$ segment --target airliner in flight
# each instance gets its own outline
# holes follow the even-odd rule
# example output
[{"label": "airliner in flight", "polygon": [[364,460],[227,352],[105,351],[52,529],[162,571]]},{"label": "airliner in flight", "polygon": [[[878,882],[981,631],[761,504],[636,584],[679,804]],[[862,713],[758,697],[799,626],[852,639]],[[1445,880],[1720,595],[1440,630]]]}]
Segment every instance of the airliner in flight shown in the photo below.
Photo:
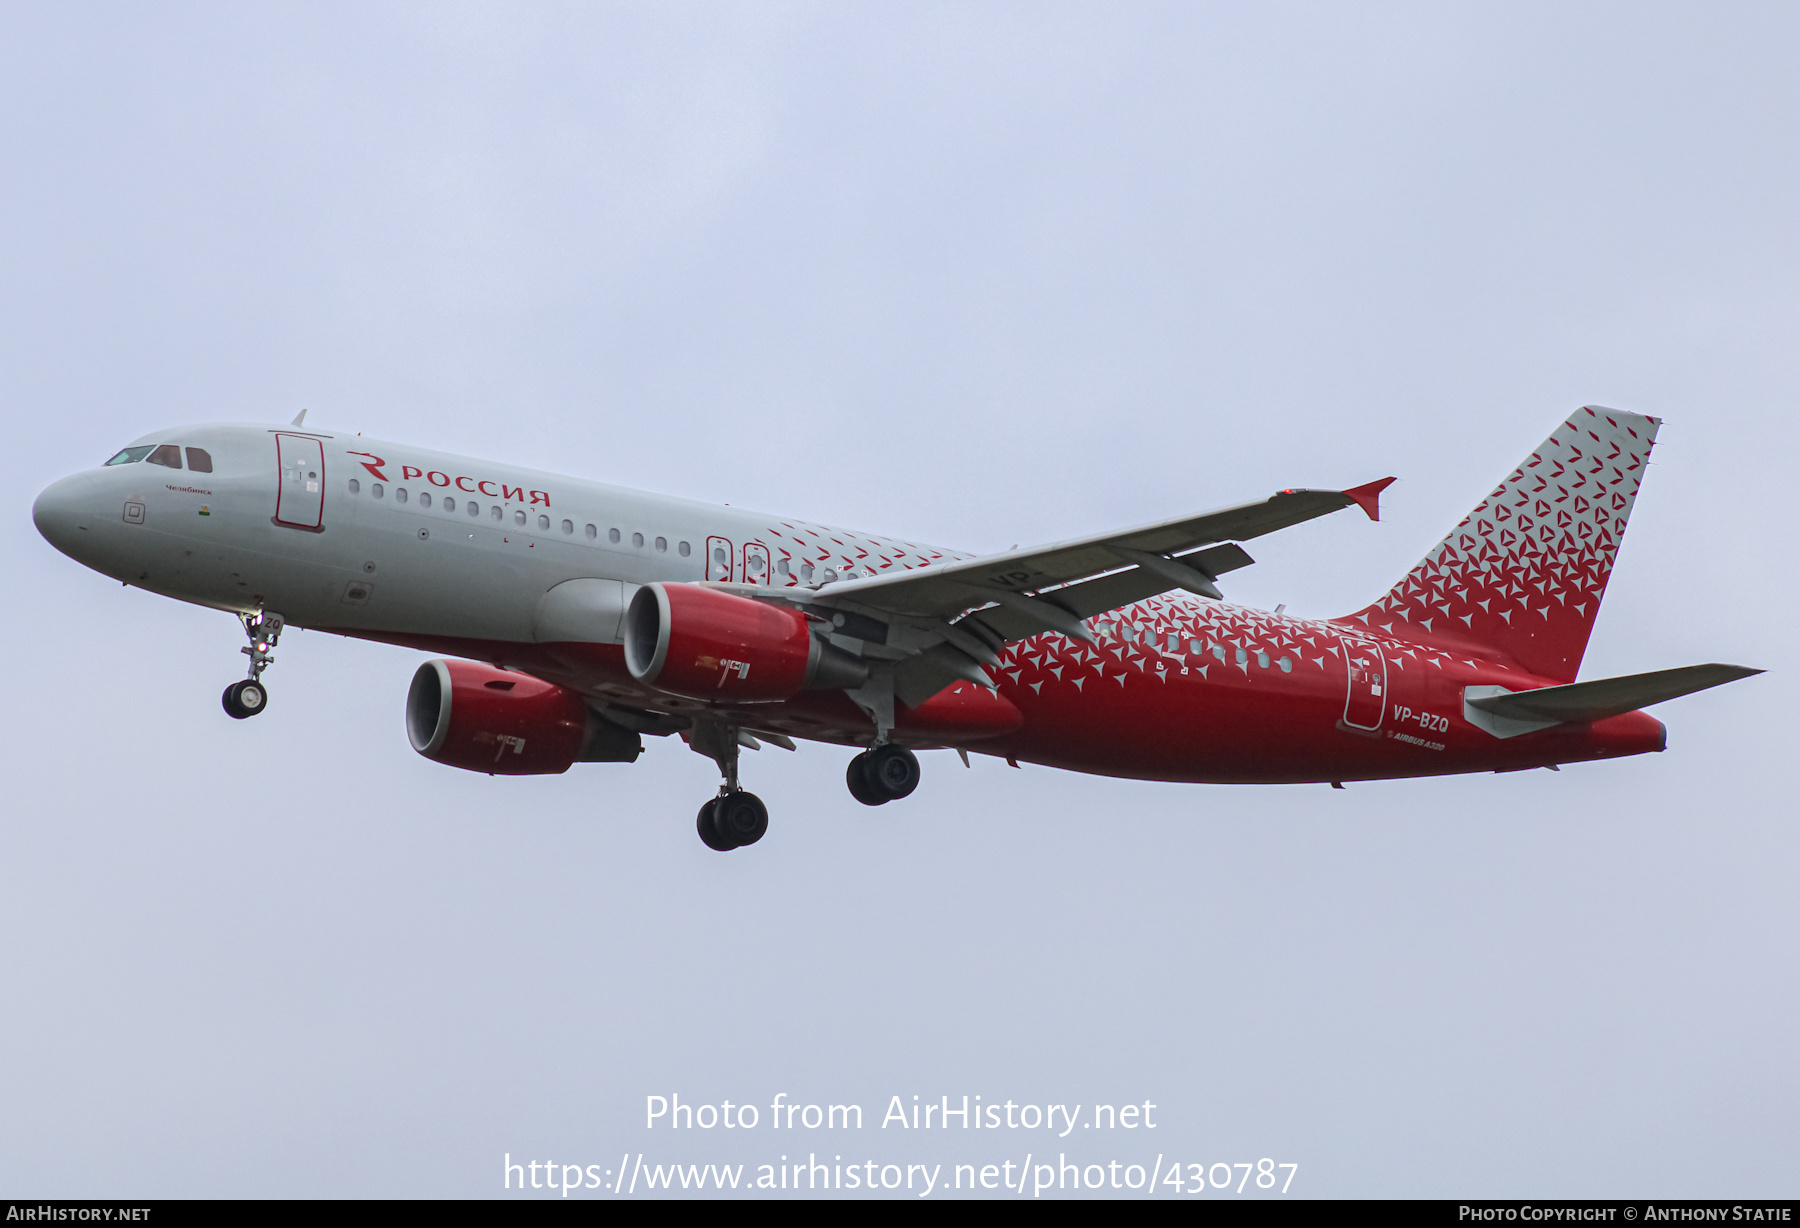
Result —
[{"label": "airliner in flight", "polygon": [[276,425],[214,424],[157,431],[42,492],[32,512],[41,535],[68,556],[125,584],[237,615],[247,639],[248,676],[225,689],[223,709],[241,720],[268,708],[263,674],[287,625],[442,653],[418,668],[404,701],[404,727],[415,751],[441,764],[491,774],[562,773],[578,762],[634,762],[646,736],[677,736],[718,764],[723,783],[697,814],[699,838],[720,852],[757,842],[769,823],[765,805],[739,784],[739,750],[804,739],[849,747],[848,790],[871,807],[909,796],[920,779],[915,749],[944,748],[1108,776],[1187,782],[1324,783],[1545,767],[1664,750],[1665,727],[1641,708],[1761,671],[1716,663],[1579,683],[1575,678],[1660,424],[1652,418],[1591,405],[1570,416],[1376,603],[1342,618],[1308,619],[1225,603],[1218,578],[1253,562],[1241,543],[1345,508],[1375,518],[1389,478],[1341,491],[1291,489],[1223,510],[985,557],[805,521],[672,498],[342,433]]}]

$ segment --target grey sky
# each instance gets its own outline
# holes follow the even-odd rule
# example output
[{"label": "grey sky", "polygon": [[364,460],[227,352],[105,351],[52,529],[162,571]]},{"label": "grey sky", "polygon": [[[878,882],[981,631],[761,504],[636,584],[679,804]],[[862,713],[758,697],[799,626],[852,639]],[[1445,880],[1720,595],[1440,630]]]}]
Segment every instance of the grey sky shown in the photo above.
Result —
[{"label": "grey sky", "polygon": [[[0,719],[9,786],[0,855],[0,1195],[497,1195],[502,1155],[614,1166],[619,1156],[758,1163],[788,1152],[981,1164],[1059,1148],[1089,1160],[1295,1160],[1305,1195],[1793,1195],[1800,1129],[1796,967],[1792,457],[1800,327],[1800,18],[1790,6],[50,5],[0,4],[0,398],[17,460],[0,537],[13,697]],[[1265,540],[1228,597],[1330,616],[1375,598],[1570,410],[1589,401],[1667,417],[1583,677],[1723,659],[1772,672],[1667,706],[1668,754],[1549,772],[1350,787],[1150,786],[929,754],[914,798],[870,812],[848,798],[840,749],[747,755],[744,772],[774,816],[762,845],[721,858],[692,833],[712,765],[666,740],[637,763],[510,781],[439,768],[406,747],[400,705],[419,654],[298,632],[282,643],[265,718],[233,724],[216,695],[242,668],[230,619],[118,586],[56,554],[30,527],[35,492],[158,425],[288,417],[606,480],[984,551],[1205,509],[1296,485],[1344,486],[1396,473],[1379,526],[1341,515]],[[890,1095],[1159,1104],[1156,1136],[903,1135],[874,1125]],[[766,1103],[778,1092],[870,1112],[860,1135],[646,1134],[644,1095]]]}]

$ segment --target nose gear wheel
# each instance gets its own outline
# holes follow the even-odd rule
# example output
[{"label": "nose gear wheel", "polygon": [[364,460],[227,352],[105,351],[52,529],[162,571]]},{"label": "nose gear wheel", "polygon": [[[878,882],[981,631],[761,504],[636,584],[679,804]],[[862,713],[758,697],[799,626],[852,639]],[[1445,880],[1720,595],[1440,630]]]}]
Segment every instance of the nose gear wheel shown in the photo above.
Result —
[{"label": "nose gear wheel", "polygon": [[242,720],[258,714],[266,708],[268,700],[267,688],[260,682],[261,673],[273,662],[273,653],[286,622],[281,615],[259,610],[253,614],[239,613],[239,619],[251,643],[240,650],[250,658],[248,677],[226,688],[221,698],[224,711],[234,719]]},{"label": "nose gear wheel", "polygon": [[225,712],[234,719],[246,719],[263,711],[267,704],[267,694],[265,688],[258,681],[247,679],[228,686],[222,695],[222,704]]}]

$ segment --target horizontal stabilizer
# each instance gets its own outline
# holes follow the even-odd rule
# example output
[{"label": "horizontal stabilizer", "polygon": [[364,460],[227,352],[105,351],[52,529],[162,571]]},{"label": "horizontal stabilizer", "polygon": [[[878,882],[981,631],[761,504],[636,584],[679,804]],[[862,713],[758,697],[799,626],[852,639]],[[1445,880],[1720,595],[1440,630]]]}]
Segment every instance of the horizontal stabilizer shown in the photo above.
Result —
[{"label": "horizontal stabilizer", "polygon": [[1466,706],[1509,721],[1527,722],[1539,727],[1551,724],[1597,721],[1763,672],[1754,668],[1712,663],[1525,691],[1466,698]]}]

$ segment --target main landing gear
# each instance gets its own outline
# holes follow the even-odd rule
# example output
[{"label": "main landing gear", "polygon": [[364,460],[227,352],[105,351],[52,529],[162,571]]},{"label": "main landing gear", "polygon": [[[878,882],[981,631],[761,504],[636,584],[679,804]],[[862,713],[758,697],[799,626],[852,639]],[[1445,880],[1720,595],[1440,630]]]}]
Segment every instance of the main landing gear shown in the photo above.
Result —
[{"label": "main landing gear", "polygon": [[689,744],[695,751],[712,757],[718,765],[724,780],[717,796],[707,801],[699,810],[696,827],[701,840],[711,850],[723,852],[756,843],[767,832],[768,811],[760,799],[741,788],[738,782],[738,761],[742,735],[738,727],[712,722],[697,722],[688,735]]},{"label": "main landing gear", "polygon": [[723,852],[754,843],[765,834],[768,824],[768,810],[757,796],[741,789],[723,790],[719,796],[706,802],[700,809],[697,820],[697,830],[702,842],[715,851]]},{"label": "main landing gear", "polygon": [[885,743],[854,757],[847,766],[846,781],[850,792],[857,801],[869,806],[877,806],[909,796],[916,788],[920,779],[920,767],[914,754],[906,748]]},{"label": "main landing gear", "polygon": [[222,696],[222,704],[225,712],[234,719],[242,720],[258,714],[266,708],[268,697],[265,686],[260,682],[260,675],[273,660],[272,651],[276,646],[285,623],[281,615],[259,611],[254,614],[240,614],[239,618],[250,641],[250,645],[239,650],[250,657],[249,677],[227,687]]}]

